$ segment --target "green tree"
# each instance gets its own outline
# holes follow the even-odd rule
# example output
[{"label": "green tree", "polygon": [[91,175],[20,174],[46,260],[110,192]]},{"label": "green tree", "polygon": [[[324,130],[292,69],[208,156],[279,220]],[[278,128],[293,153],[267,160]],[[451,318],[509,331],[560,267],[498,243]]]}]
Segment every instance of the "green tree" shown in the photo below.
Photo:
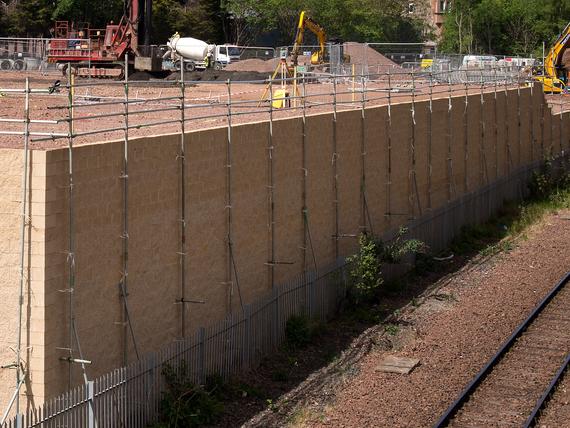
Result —
[{"label": "green tree", "polygon": [[235,1],[222,0],[221,6],[224,16],[224,24],[223,28],[225,38],[228,42],[240,45],[246,45],[253,42],[260,33],[262,26],[262,15],[258,9],[258,1],[254,0],[233,0]]},{"label": "green tree", "polygon": [[501,46],[503,34],[501,30],[505,19],[504,0],[483,0],[473,9],[474,30],[478,36],[476,40],[476,45],[479,46],[488,53],[494,53],[496,47]]},{"label": "green tree", "polygon": [[118,23],[124,13],[122,0],[107,0],[101,1],[79,0],[59,0],[52,16],[54,20],[66,20],[76,22],[84,22],[89,23],[92,28],[103,28],[111,21]]},{"label": "green tree", "polygon": [[179,32],[183,36],[198,38],[213,43],[219,43],[223,41],[222,16],[220,6],[218,1],[206,1],[181,3],[175,0],[154,0],[153,5],[152,36],[153,43],[164,44],[175,32]]},{"label": "green tree", "polygon": [[9,6],[6,11],[8,11],[3,20],[3,25],[0,30],[5,36],[37,37],[49,35],[49,29],[52,25],[51,15],[53,10],[53,5],[51,1],[47,0],[28,0],[18,2]]},{"label": "green tree", "polygon": [[454,0],[452,7],[447,14],[440,46],[441,51],[457,53],[469,53],[473,52],[515,55],[535,55],[539,57],[543,40],[549,48],[555,38],[570,20],[570,0]]},{"label": "green tree", "polygon": [[[265,32],[272,32],[275,36],[275,44],[292,44],[300,13],[303,9],[326,30],[328,38],[340,38],[345,40],[377,42],[418,41],[422,39],[423,22],[405,13],[409,2],[405,0],[331,0],[327,1],[317,0],[270,0],[254,2],[250,0],[225,0],[222,5],[227,16],[240,21],[234,27],[246,28],[250,36]],[[314,44],[316,39],[307,31],[305,43]]]}]

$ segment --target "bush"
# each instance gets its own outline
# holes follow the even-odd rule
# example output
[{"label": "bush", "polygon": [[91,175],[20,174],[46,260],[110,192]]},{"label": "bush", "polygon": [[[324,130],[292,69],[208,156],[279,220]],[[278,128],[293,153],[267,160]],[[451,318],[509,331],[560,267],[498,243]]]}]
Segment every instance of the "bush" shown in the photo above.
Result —
[{"label": "bush", "polygon": [[357,253],[351,257],[347,258],[347,262],[352,266],[350,273],[352,284],[349,290],[349,298],[356,304],[369,300],[375,296],[380,288],[384,281],[382,277],[382,263],[388,263],[393,264],[400,263],[405,256],[409,254],[425,253],[426,246],[422,241],[415,239],[405,239],[405,235],[408,231],[405,227],[401,227],[396,236],[390,243],[384,244],[381,240],[376,241],[365,234],[361,234],[359,238],[359,249]]},{"label": "bush", "polygon": [[310,342],[311,336],[311,331],[308,318],[304,316],[298,316],[294,315],[287,320],[286,325],[285,333],[287,344],[293,347],[302,347],[306,345]]},{"label": "bush", "polygon": [[553,173],[552,162],[551,158],[547,158],[539,171],[535,171],[528,186],[531,199],[538,200],[544,200],[549,198],[554,193],[561,189],[567,189],[570,184],[570,174],[565,173],[557,176]]},{"label": "bush", "polygon": [[400,263],[405,256],[409,254],[413,254],[424,253],[426,250],[426,244],[419,240],[415,239],[405,239],[405,236],[409,229],[401,226],[394,240],[384,246],[380,241],[378,246],[382,249],[380,256],[381,261],[394,264]]},{"label": "bush", "polygon": [[360,303],[371,298],[381,286],[383,282],[381,275],[381,264],[379,255],[380,251],[376,242],[365,234],[361,234],[359,238],[359,249],[357,253],[351,257],[347,258],[347,262],[352,265],[350,275],[353,281],[349,291],[349,297],[353,299],[356,304]]},{"label": "bush", "polygon": [[204,387],[191,382],[186,364],[183,361],[178,371],[167,365],[161,370],[167,385],[167,390],[163,395],[160,408],[160,422],[154,425],[155,428],[170,427],[194,427],[216,423],[223,410],[223,406],[216,392],[219,386],[215,379],[209,379]]}]

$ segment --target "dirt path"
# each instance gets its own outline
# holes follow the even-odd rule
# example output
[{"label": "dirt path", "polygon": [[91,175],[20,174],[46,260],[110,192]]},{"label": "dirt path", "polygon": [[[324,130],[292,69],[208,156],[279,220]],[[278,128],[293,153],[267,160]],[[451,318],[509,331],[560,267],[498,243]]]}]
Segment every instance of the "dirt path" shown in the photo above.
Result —
[{"label": "dirt path", "polygon": [[[570,268],[570,212],[561,212],[550,216],[527,232],[528,239],[520,239],[515,249],[486,260],[477,259],[460,271],[441,281],[417,301],[413,302],[398,314],[393,328],[388,330],[385,326],[373,327],[358,338],[343,356],[322,371],[315,373],[296,389],[285,396],[274,407],[248,422],[245,426],[282,426],[288,423],[296,426],[333,427],[427,427],[432,425],[467,383],[529,312]],[[377,367],[387,354],[420,359],[420,364],[410,375],[390,374],[377,371]],[[386,339],[392,344],[391,350],[385,350]]]}]

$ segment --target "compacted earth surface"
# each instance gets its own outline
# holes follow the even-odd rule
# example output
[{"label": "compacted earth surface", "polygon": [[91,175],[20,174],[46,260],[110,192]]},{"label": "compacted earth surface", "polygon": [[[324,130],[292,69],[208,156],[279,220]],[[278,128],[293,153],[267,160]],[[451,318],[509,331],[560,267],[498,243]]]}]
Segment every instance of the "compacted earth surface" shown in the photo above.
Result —
[{"label": "compacted earth surface", "polygon": [[[167,79],[154,79],[140,72],[134,73],[128,87],[129,108],[125,108],[125,86],[123,81],[95,79],[76,79],[72,97],[69,92],[67,77],[54,73],[22,72],[0,72],[0,148],[16,148],[24,146],[25,98],[23,92],[27,77],[32,91],[29,101],[29,111],[31,137],[29,143],[32,150],[66,146],[69,142],[67,136],[70,128],[69,119],[73,116],[74,145],[121,139],[125,136],[125,117],[128,117],[128,136],[133,137],[179,133],[182,129],[182,105],[184,105],[184,130],[188,131],[229,125],[228,115],[231,115],[231,125],[274,119],[316,114],[326,112],[358,109],[373,106],[441,98],[494,91],[494,86],[450,84],[425,77],[412,79],[410,73],[372,75],[364,84],[358,77],[346,76],[333,82],[328,76],[298,81],[296,88],[291,84],[286,87],[290,99],[284,108],[270,109],[269,87],[266,80],[269,76],[264,73],[231,71],[192,72],[185,76],[184,103],[178,73]],[[281,88],[278,77],[271,87],[274,91]],[[73,109],[68,108],[72,98]],[[46,93],[50,87],[54,89],[51,93]],[[560,96],[555,100],[560,105]]]},{"label": "compacted earth surface", "polygon": [[[325,367],[315,372],[277,400],[269,401],[266,409],[246,422],[244,426],[379,427],[427,427],[433,425],[466,385],[528,314],[570,268],[570,212],[566,210],[549,215],[511,242],[500,242],[494,246],[499,252],[481,252],[427,287],[399,309],[382,322],[367,328]],[[387,356],[404,357],[419,360],[419,364],[408,374],[384,373],[377,368]],[[552,401],[553,406],[568,407],[567,378]],[[563,426],[555,410],[553,415],[545,412],[543,427]],[[429,277],[417,279],[418,283],[429,281]]]}]

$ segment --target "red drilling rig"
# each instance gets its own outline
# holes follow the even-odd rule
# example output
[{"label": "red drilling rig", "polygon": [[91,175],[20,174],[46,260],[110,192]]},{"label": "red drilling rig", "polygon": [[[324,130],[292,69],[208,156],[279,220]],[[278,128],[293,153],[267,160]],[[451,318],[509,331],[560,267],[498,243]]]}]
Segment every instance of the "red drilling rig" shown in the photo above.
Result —
[{"label": "red drilling rig", "polygon": [[54,38],[50,40],[48,48],[48,62],[58,64],[65,75],[70,64],[75,75],[81,77],[96,77],[121,78],[124,74],[125,58],[128,58],[129,68],[153,72],[162,71],[162,59],[158,46],[150,46],[150,38],[152,11],[152,0],[141,0],[143,7],[139,7],[139,0],[125,0],[125,12],[118,24],[111,22],[103,29],[92,29],[87,23],[78,24],[65,21],[56,21],[54,31]]}]

